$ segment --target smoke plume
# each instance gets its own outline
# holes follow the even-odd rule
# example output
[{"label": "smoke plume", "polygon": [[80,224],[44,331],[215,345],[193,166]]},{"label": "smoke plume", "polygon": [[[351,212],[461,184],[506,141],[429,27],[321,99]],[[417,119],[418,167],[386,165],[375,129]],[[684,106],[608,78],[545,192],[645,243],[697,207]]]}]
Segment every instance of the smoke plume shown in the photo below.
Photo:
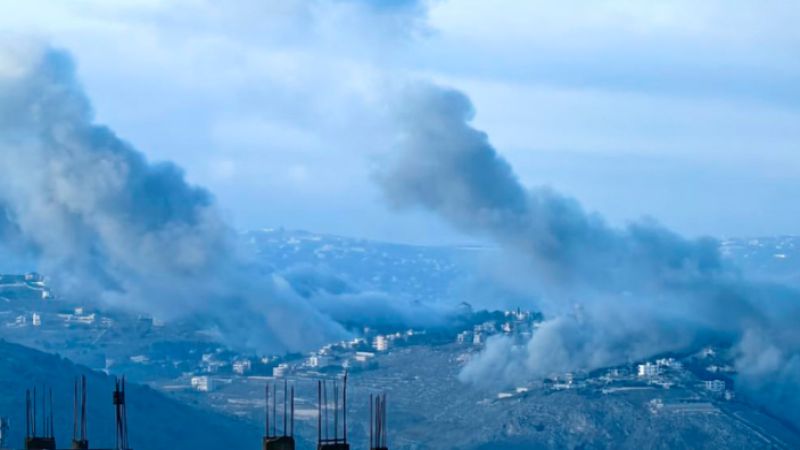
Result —
[{"label": "smoke plume", "polygon": [[610,226],[597,214],[585,211],[577,201],[546,187],[527,189],[489,142],[487,135],[469,125],[474,113],[468,98],[459,92],[430,85],[415,85],[405,91],[396,112],[399,130],[394,158],[377,177],[388,199],[397,207],[416,207],[432,211],[461,230],[496,241],[511,254],[509,266],[538,297],[547,319],[525,344],[501,337],[490,340],[484,351],[465,366],[460,377],[466,382],[501,381],[510,384],[553,373],[593,369],[635,361],[664,352],[693,350],[702,345],[718,343],[732,345],[738,357],[740,387],[775,409],[797,410],[797,401],[790,407],[771,401],[790,391],[796,394],[800,385],[800,339],[789,317],[798,317],[800,295],[782,287],[747,283],[734,268],[724,265],[715,239],[685,239],[649,219],[632,223],[621,229]]},{"label": "smoke plume", "polygon": [[3,169],[0,179],[0,232],[7,251],[38,261],[39,269],[52,277],[58,291],[77,299],[100,299],[111,304],[168,317],[195,316],[218,328],[231,343],[239,346],[276,349],[302,349],[343,335],[343,328],[299,297],[277,291],[271,279],[259,276],[239,256],[232,230],[222,220],[210,193],[187,183],[180,168],[170,163],[152,163],[108,128],[95,124],[89,101],[77,81],[72,59],[64,52],[33,45],[15,45],[0,48],[0,157]]}]

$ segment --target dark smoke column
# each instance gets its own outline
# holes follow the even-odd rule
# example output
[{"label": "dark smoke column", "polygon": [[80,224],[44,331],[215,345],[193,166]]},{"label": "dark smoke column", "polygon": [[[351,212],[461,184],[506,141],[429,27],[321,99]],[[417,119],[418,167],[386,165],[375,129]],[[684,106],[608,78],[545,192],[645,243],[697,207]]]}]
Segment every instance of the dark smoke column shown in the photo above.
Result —
[{"label": "dark smoke column", "polygon": [[342,329],[299,298],[277,290],[271,280],[252,273],[237,253],[234,233],[221,218],[211,194],[202,188],[188,184],[181,169],[172,163],[152,163],[110,129],[95,123],[89,100],[77,80],[72,59],[64,52],[35,45],[5,45],[0,41],[0,158],[3,169],[0,178],[0,240],[18,256],[35,260],[41,270],[53,278],[58,290],[74,297],[98,298],[118,306],[156,314],[162,317],[203,316],[232,344],[241,347],[282,350],[308,348],[344,334]]},{"label": "dark smoke column", "polygon": [[723,262],[714,239],[687,240],[648,219],[619,228],[610,227],[599,215],[586,212],[577,201],[545,187],[524,188],[509,165],[491,145],[486,134],[469,125],[474,113],[468,98],[459,92],[428,84],[415,84],[402,93],[396,105],[398,136],[393,155],[376,177],[391,204],[400,208],[418,208],[431,211],[457,228],[501,245],[511,261],[506,268],[539,297],[547,319],[528,342],[521,344],[503,336],[490,339],[484,351],[466,365],[459,376],[464,382],[498,381],[510,384],[554,373],[591,369],[638,360],[666,351],[688,351],[711,342],[729,342],[740,372],[741,388],[774,409],[797,419],[797,414],[776,400],[784,392],[800,392],[800,337],[788,317],[800,317],[800,295],[790,289],[747,282]]}]

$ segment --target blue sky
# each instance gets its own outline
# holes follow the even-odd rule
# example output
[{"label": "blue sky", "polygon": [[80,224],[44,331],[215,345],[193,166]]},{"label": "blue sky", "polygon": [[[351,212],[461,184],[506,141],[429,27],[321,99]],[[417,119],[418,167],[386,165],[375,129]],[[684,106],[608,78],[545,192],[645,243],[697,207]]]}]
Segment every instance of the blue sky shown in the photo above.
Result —
[{"label": "blue sky", "polygon": [[390,106],[401,100],[398,87],[415,80],[429,80],[465,91],[476,107],[475,127],[485,130],[526,186],[549,185],[579,200],[617,225],[647,215],[687,235],[756,235],[798,233],[796,198],[800,195],[800,30],[800,5],[793,1],[502,1],[444,0],[431,2],[342,0],[212,2],[200,0],[92,1],[1,1],[0,29],[10,38],[41,40],[72,52],[99,122],[107,124],[153,160],[172,160],[184,168],[190,181],[210,188],[229,219],[240,229],[279,226],[411,242],[449,242],[466,239],[423,212],[397,212],[388,207],[374,181],[375,170],[392,150],[394,131]]}]

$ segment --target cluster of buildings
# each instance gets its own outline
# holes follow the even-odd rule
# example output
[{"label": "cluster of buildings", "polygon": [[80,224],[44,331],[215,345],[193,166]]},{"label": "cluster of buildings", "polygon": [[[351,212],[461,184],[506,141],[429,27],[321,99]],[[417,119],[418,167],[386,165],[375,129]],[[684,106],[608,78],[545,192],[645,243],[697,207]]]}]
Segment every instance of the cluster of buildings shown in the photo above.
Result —
[{"label": "cluster of buildings", "polygon": [[512,336],[517,336],[523,339],[530,338],[539,320],[539,316],[528,311],[524,311],[517,309],[504,311],[502,320],[489,320],[473,326],[472,329],[459,332],[456,336],[456,343],[460,345],[467,345],[482,346],[490,336],[501,333]]},{"label": "cluster of buildings", "polygon": [[359,337],[351,340],[325,345],[318,350],[309,354],[303,364],[299,365],[298,370],[309,369],[318,371],[327,369],[336,370],[345,369],[352,370],[366,370],[378,366],[375,360],[376,354],[390,351],[393,347],[407,345],[425,337],[425,332],[411,329],[401,332],[386,334],[373,334],[369,329],[365,329],[365,337]]},{"label": "cluster of buildings", "polygon": [[662,374],[667,369],[679,370],[683,368],[683,364],[679,361],[673,358],[662,358],[657,360],[654,362],[645,362],[637,365],[637,376],[641,378],[645,378],[649,379],[657,377]]},{"label": "cluster of buildings", "polygon": [[351,372],[376,368],[378,354],[390,351],[395,346],[407,345],[423,338],[427,334],[423,331],[409,330],[401,332],[382,334],[366,329],[364,336],[325,345],[315,351],[300,357],[290,355],[285,357],[269,356],[255,359],[245,358],[230,352],[216,351],[202,354],[198,366],[190,378],[190,385],[192,389],[202,392],[211,392],[222,382],[234,380],[236,376],[284,378],[289,376],[312,377],[322,373],[337,373],[346,370]]},{"label": "cluster of buildings", "polygon": [[19,299],[39,299],[43,300],[50,299],[52,295],[51,289],[47,286],[45,278],[41,275],[34,272],[24,274],[0,274],[0,297]]},{"label": "cluster of buildings", "polygon": [[13,320],[7,321],[5,327],[18,328],[30,326],[37,327],[41,327],[47,322],[49,325],[60,324],[67,326],[77,325],[78,326],[87,326],[98,325],[105,328],[110,328],[114,323],[113,318],[100,316],[96,313],[85,313],[83,307],[77,307],[71,312],[61,312],[53,314],[49,314],[44,312],[25,312],[14,316]]}]

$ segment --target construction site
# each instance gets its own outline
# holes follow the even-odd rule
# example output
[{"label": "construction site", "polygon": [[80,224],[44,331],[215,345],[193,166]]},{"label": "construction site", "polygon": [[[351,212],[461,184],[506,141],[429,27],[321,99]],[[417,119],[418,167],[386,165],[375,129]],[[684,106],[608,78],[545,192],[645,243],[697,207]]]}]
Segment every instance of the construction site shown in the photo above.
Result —
[{"label": "construction site", "polygon": [[[68,447],[57,443],[55,429],[55,408],[52,388],[45,386],[32,388],[25,391],[25,432],[22,447],[14,447],[8,440],[10,421],[5,417],[0,418],[0,450],[58,450],[62,449],[131,450],[137,447],[129,442],[125,378],[115,379],[112,401],[115,428],[113,445],[95,446],[90,445],[87,411],[87,378],[82,376],[74,379],[72,414],[72,437]],[[347,415],[348,410],[347,395],[348,376],[346,372],[340,377],[317,380],[317,432],[315,449],[320,450],[349,450]],[[295,441],[295,383],[284,379],[281,387],[277,381],[264,385],[264,432],[261,441],[261,450],[292,450],[305,448]],[[369,396],[369,450],[388,450],[387,429],[387,402],[385,392]],[[258,443],[254,442],[252,448],[258,449]]]}]

